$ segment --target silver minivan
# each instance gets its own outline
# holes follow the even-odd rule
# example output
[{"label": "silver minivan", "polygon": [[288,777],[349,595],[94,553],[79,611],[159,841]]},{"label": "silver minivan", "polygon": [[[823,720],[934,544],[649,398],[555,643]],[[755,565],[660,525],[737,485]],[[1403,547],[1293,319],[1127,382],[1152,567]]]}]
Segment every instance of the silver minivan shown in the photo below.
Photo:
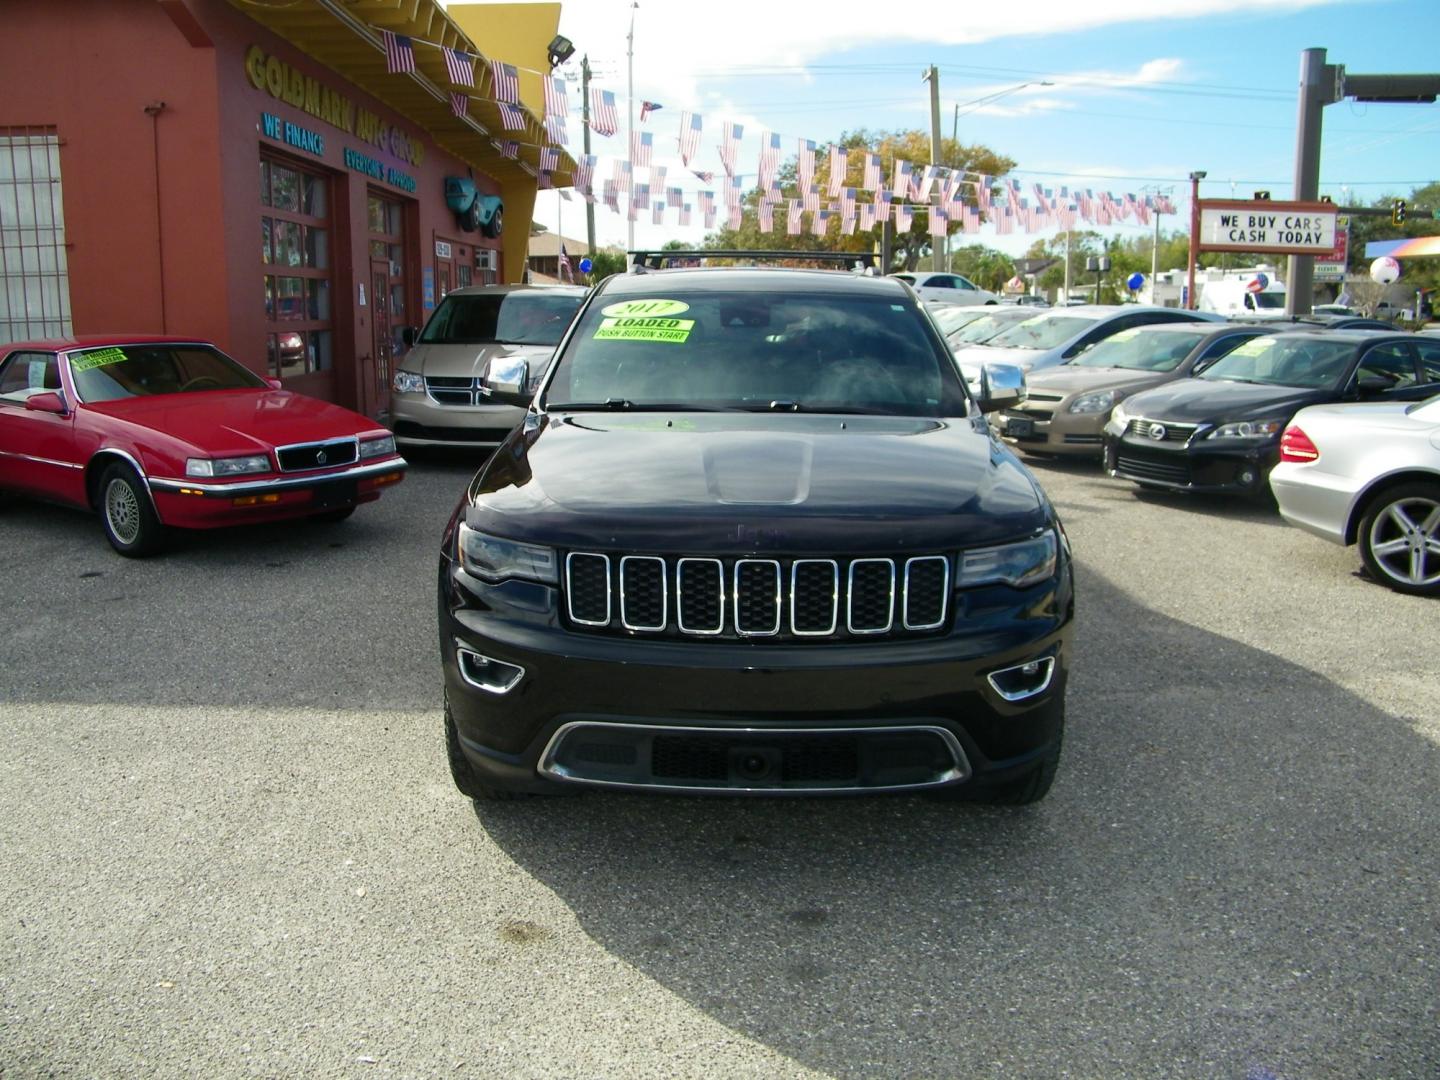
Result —
[{"label": "silver minivan", "polygon": [[481,385],[492,364],[513,358],[526,359],[538,380],[587,292],[583,286],[471,286],[453,290],[441,302],[418,335],[408,328],[404,335],[411,348],[398,365],[393,381],[390,422],[397,443],[413,446],[492,446],[498,444],[525,416],[522,408],[491,402]]}]

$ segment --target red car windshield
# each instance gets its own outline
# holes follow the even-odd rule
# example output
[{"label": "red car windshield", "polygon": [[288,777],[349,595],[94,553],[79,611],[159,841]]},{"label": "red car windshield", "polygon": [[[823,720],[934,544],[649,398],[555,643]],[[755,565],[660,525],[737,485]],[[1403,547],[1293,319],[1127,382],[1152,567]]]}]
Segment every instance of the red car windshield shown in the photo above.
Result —
[{"label": "red car windshield", "polygon": [[223,389],[264,389],[267,385],[264,380],[212,347],[187,344],[146,344],[111,346],[69,352],[70,373],[81,401],[91,403],[129,398]]}]

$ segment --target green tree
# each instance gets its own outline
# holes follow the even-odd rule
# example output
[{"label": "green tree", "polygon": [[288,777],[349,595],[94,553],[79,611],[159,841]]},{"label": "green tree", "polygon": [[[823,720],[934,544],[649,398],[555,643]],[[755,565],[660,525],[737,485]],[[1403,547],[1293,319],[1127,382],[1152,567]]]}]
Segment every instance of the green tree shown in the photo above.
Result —
[{"label": "green tree", "polygon": [[[742,219],[739,228],[724,227],[706,237],[706,246],[714,248],[864,252],[875,250],[880,240],[880,229],[843,236],[838,234],[838,216],[821,237],[806,230],[796,237],[786,234],[786,201],[775,203],[773,232],[761,233],[759,221],[759,189],[747,193],[742,202]],[[865,152],[880,154],[883,184],[890,186],[896,160],[907,160],[920,169],[929,161],[929,136],[918,130],[873,132],[864,129],[842,135],[838,143],[848,149],[846,177],[842,187],[862,188]],[[952,140],[943,140],[940,159],[948,167],[992,175],[1002,175],[1014,166],[1014,161],[982,146],[967,146]],[[891,269],[914,269],[922,257],[933,252],[927,213],[914,214],[910,228],[894,236]],[[791,157],[776,172],[783,200],[804,198],[798,187],[798,160]],[[830,178],[828,154],[823,146],[817,150],[815,181],[820,189],[822,203],[835,203],[828,195]],[[969,205],[975,205],[973,186],[966,189],[962,199]]]},{"label": "green tree", "polygon": [[588,284],[595,285],[607,277],[617,273],[624,273],[626,269],[626,257],[623,253],[600,250],[591,256],[592,268],[587,277]]},{"label": "green tree", "polygon": [[983,288],[998,292],[1015,273],[1015,265],[1011,257],[1000,251],[978,244],[971,244],[957,248],[952,252],[951,267],[955,272],[961,274]]}]

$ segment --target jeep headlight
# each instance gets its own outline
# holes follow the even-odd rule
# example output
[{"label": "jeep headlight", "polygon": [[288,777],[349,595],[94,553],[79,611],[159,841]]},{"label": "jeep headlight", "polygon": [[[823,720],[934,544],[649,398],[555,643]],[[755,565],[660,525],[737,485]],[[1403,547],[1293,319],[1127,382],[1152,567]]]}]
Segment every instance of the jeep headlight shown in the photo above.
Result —
[{"label": "jeep headlight", "polygon": [[1113,390],[1083,394],[1074,399],[1066,410],[1071,413],[1100,413],[1110,410],[1115,404],[1116,395]]},{"label": "jeep headlight", "polygon": [[462,522],[459,527],[459,553],[464,571],[485,580],[496,583],[511,579],[520,579],[550,584],[558,583],[558,561],[555,551],[551,548],[502,539],[470,528]]},{"label": "jeep headlight", "polygon": [[960,558],[956,586],[962,588],[1003,582],[1016,587],[1025,587],[1054,575],[1057,563],[1057,543],[1054,531],[1047,529],[1044,533],[1023,541],[993,547],[963,551]]},{"label": "jeep headlight", "polygon": [[1258,420],[1230,422],[1221,424],[1206,437],[1214,439],[1264,439],[1274,437],[1280,434],[1286,423],[1285,417]]},{"label": "jeep headlight", "polygon": [[418,393],[424,391],[424,380],[422,374],[403,370],[397,370],[394,376],[392,386],[393,391],[397,393]]},{"label": "jeep headlight", "polygon": [[186,460],[185,474],[190,477],[220,477],[270,472],[271,467],[268,455],[250,455],[246,456],[213,459],[207,458],[190,458]]}]

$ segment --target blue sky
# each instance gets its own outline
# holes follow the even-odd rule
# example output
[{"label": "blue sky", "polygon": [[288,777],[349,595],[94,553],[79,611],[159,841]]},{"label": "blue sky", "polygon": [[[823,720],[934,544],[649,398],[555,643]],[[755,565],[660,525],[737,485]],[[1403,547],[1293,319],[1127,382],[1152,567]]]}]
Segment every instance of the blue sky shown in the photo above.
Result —
[{"label": "blue sky", "polygon": [[[1191,169],[1207,171],[1201,197],[1246,197],[1264,187],[1277,199],[1291,197],[1300,53],[1307,47],[1326,47],[1329,61],[1355,73],[1440,71],[1434,36],[1440,15],[1434,0],[1383,0],[1331,3],[1302,0],[1179,0],[1157,17],[1154,6],[1109,0],[951,5],[938,17],[881,3],[643,0],[635,15],[635,96],[665,105],[644,127],[655,134],[657,160],[670,163],[668,183],[683,175],[688,198],[705,184],[684,173],[674,146],[680,110],[688,108],[705,115],[700,166],[720,172],[715,145],[722,118],[744,123],[747,138],[740,169],[753,174],[761,129],[782,132],[792,155],[796,136],[824,142],[852,129],[928,128],[928,90],[920,75],[930,63],[940,67],[942,129],[949,135],[959,103],[959,136],[1014,158],[1019,179],[1124,192],[1170,188],[1182,217],[1161,226],[1183,228]],[[1325,108],[1320,188],[1341,203],[1397,194],[1440,177],[1440,105],[1365,105],[1343,102]],[[629,0],[571,0],[562,10],[561,30],[592,58],[596,84],[614,90],[621,103],[621,135],[594,140],[602,177],[625,151],[626,32],[632,12]],[[542,193],[536,218],[553,229],[560,209],[565,235],[584,236],[582,204]],[[700,239],[704,229],[651,225],[643,212],[635,234],[638,244]],[[601,205],[596,212],[600,241],[624,243],[627,222]],[[1017,253],[1036,237],[995,238],[988,230],[975,239]],[[572,122],[571,149],[578,149],[579,127]]]}]

